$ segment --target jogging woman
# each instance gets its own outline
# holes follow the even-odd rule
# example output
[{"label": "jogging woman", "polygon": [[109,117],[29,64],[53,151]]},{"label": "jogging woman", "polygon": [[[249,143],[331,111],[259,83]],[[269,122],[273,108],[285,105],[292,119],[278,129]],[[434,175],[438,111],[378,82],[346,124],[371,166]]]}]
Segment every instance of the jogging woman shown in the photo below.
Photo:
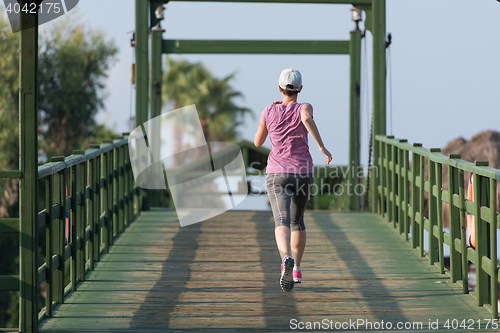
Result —
[{"label": "jogging woman", "polygon": [[310,103],[297,103],[297,97],[302,89],[302,80],[300,72],[294,69],[284,69],[281,74],[279,80],[279,90],[282,95],[282,101],[275,101],[262,112],[258,130],[255,135],[254,142],[255,146],[260,147],[265,141],[269,133],[271,144],[271,151],[268,159],[266,171],[266,186],[275,222],[275,236],[278,249],[282,258],[280,284],[283,291],[290,291],[296,283],[301,283],[302,276],[300,266],[306,243],[306,233],[303,216],[306,204],[310,196],[314,168],[308,145],[308,132],[316,142],[320,150],[326,157],[326,164],[330,163],[332,159],[330,152],[326,149],[313,119],[313,109]]}]

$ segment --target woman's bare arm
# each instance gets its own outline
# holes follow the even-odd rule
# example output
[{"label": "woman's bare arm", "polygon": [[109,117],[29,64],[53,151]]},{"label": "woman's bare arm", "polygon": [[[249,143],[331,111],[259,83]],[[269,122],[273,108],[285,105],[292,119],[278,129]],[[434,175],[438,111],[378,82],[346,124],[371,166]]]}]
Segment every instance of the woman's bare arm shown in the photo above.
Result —
[{"label": "woman's bare arm", "polygon": [[265,141],[267,137],[268,133],[267,128],[261,118],[259,125],[259,126],[254,138],[254,143],[256,147],[261,147],[262,145]]},{"label": "woman's bare arm", "polygon": [[314,120],[312,117],[312,109],[308,106],[304,106],[301,110],[301,118],[302,122],[310,134],[317,144],[320,150],[326,157],[326,163],[328,164],[332,161],[332,156],[330,152],[325,147]]}]

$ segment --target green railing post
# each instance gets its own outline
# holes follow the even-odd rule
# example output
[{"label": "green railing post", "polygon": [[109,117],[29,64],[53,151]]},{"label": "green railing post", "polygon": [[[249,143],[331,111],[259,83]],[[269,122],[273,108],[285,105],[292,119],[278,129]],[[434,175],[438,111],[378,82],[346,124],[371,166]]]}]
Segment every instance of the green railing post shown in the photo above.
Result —
[{"label": "green railing post", "polygon": [[[37,219],[38,214],[37,201],[38,178],[37,174],[38,156],[38,122],[38,102],[37,66],[38,62],[38,15],[20,11],[20,18],[21,30],[20,35],[20,72],[19,95],[19,126],[20,154],[19,163],[22,176],[19,183],[20,246],[20,281],[19,328],[21,332],[38,332],[38,307],[37,303],[38,293],[38,284],[37,279],[38,267],[37,263],[38,249],[37,232],[38,228]],[[19,6],[27,5],[29,1],[21,0]]]},{"label": "green railing post", "polygon": [[441,163],[435,163],[436,185],[436,209],[438,232],[437,239],[438,237],[438,247],[439,269],[441,274],[444,274],[444,248],[443,243],[444,245],[443,230],[443,221],[442,217],[443,213],[442,208],[442,167]]},{"label": "green railing post", "polygon": [[[460,213],[459,208],[455,206],[455,196],[459,196],[459,186],[457,176],[457,169],[449,164],[448,167],[448,188],[450,201],[449,204],[449,219],[450,249],[450,277],[453,284],[462,278],[461,261],[461,253],[456,249],[455,242],[456,239],[460,239],[460,219],[459,217]],[[450,162],[453,160],[459,159],[462,157],[458,154],[450,154],[449,157]]]},{"label": "green railing post", "polygon": [[489,185],[489,191],[490,227],[489,231],[490,235],[490,269],[491,273],[490,282],[490,300],[492,316],[493,320],[498,318],[498,271],[497,264],[498,266],[497,257],[497,182],[494,178],[490,178]]},{"label": "green railing post", "polygon": [[[476,246],[475,251],[477,256],[476,269],[476,297],[477,305],[481,306],[490,302],[489,285],[490,285],[489,276],[483,269],[483,257],[488,257],[489,247],[489,228],[486,228],[481,216],[481,206],[489,201],[485,194],[486,190],[484,178],[476,173],[473,173],[473,191],[474,205],[476,210],[475,221]],[[476,166],[488,166],[488,161],[477,161],[473,164]]]},{"label": "green railing post", "polygon": [[101,216],[99,219],[101,222],[101,217],[104,221],[102,232],[102,239],[105,245],[105,253],[109,253],[109,243],[110,225],[109,220],[110,220],[108,204],[108,181],[109,183],[108,174],[108,152],[101,154],[100,163],[100,204],[101,208],[100,212]]},{"label": "green railing post", "polygon": [[[52,187],[53,187],[52,194],[52,202],[58,206],[58,214],[56,214],[55,223],[53,223],[54,254],[58,256],[58,268],[53,272],[52,279],[52,284],[53,298],[57,303],[62,304],[64,299],[64,267],[65,263],[64,258],[64,248],[65,236],[64,227],[66,213],[64,209],[65,205],[65,197],[63,177],[64,175],[64,170],[53,174]],[[64,157],[54,157],[49,161],[54,162],[64,162]]]},{"label": "green railing post", "polygon": [[459,206],[460,212],[459,218],[460,220],[460,231],[462,262],[462,289],[464,294],[469,294],[468,277],[468,267],[467,248],[466,225],[467,227],[466,218],[465,196],[464,175],[464,171],[460,169],[458,171],[458,185],[460,208]]},{"label": "green railing post", "polygon": [[[408,236],[407,233],[408,229],[406,225],[407,221],[407,198],[406,194],[407,190],[407,168],[405,160],[407,159],[407,154],[405,149],[401,148],[397,148],[398,156],[397,170],[398,178],[398,215],[399,233],[402,234],[406,231],[405,240],[408,240]],[[408,141],[405,139],[400,139],[399,142],[401,143],[405,143]]]},{"label": "green railing post", "polygon": [[[374,166],[380,170],[378,163],[379,151],[378,147],[375,143],[375,135],[386,135],[386,0],[372,0],[373,48],[373,135],[373,148]],[[372,186],[372,206],[373,212],[377,212],[378,194],[377,188],[379,181],[372,173],[373,188]]]},{"label": "green railing post", "polygon": [[419,243],[420,256],[424,258],[424,240],[425,220],[424,216],[425,198],[425,193],[424,184],[425,180],[424,177],[425,159],[423,155],[420,155],[419,158],[420,159],[419,166],[420,164],[419,173],[420,177],[419,186],[419,217],[420,221],[419,234],[419,239],[420,245]]},{"label": "green railing post", "polygon": [[[102,228],[100,219],[102,210],[101,203],[101,188],[100,184],[101,176],[100,172],[101,170],[101,163],[102,153],[96,157],[94,167],[94,184],[95,188],[94,193],[94,215],[95,227],[94,240],[95,244],[94,253],[94,261],[99,262],[100,260],[102,236]],[[95,145],[99,147],[101,145]]]},{"label": "green railing post", "polygon": [[118,165],[119,157],[119,149],[112,149],[112,158],[113,160],[111,172],[112,176],[112,182],[113,186],[112,195],[112,205],[113,227],[113,233],[114,237],[118,237],[120,233],[119,220],[118,212],[119,198],[118,172],[119,168],[119,163]]},{"label": "green railing post", "polygon": [[356,25],[356,29],[350,32],[350,106],[349,129],[349,176],[347,184],[348,189],[352,186],[351,194],[349,197],[348,210],[353,211],[359,209],[360,197],[356,195],[354,190],[359,183],[359,179],[358,175],[360,163],[360,97],[361,75],[361,32]]},{"label": "green railing post", "polygon": [[386,159],[385,160],[386,164],[385,168],[386,174],[385,181],[386,179],[386,198],[387,222],[393,222],[393,213],[392,209],[394,202],[392,199],[392,170],[391,172],[392,164],[392,145],[385,143],[384,147]]},{"label": "green railing post", "polygon": [[[119,233],[123,233],[125,228],[124,211],[124,193],[125,195],[124,186],[124,174],[123,170],[124,168],[124,147],[120,147],[115,149],[118,159],[116,168],[117,170],[117,183],[118,183],[117,203],[118,217]],[[117,139],[123,139],[123,137],[117,137]]]},{"label": "green railing post", "polygon": [[403,212],[402,208],[403,202],[402,204],[403,194],[403,183],[402,179],[403,179],[402,175],[403,171],[402,162],[402,149],[398,147],[395,147],[395,150],[397,158],[397,163],[395,166],[395,171],[397,182],[397,188],[396,186],[397,195],[395,198],[397,205],[397,211],[396,215],[398,224],[399,234],[402,234],[404,229],[403,222]]},{"label": "green railing post", "polygon": [[[416,181],[417,176],[424,176],[419,174],[420,168],[420,159],[418,154],[412,151],[412,162],[411,193],[411,204],[412,208],[411,221],[411,245],[414,250],[419,244],[419,228],[420,226],[416,220],[416,214],[419,208],[419,202],[418,197],[419,190],[417,186]],[[417,144],[413,144],[413,147],[418,147]]]},{"label": "green railing post", "polygon": [[[89,214],[89,223],[91,227],[91,244],[89,248],[91,252],[89,254],[90,258],[90,269],[93,270],[95,263],[100,260],[100,235],[101,231],[100,226],[100,178],[99,172],[100,168],[100,154],[96,157],[88,162],[90,162],[91,175],[89,175],[89,182],[91,185],[91,193]],[[100,149],[100,144],[90,144],[90,150],[96,150]],[[93,219],[90,219],[91,215]]]},{"label": "green railing post", "polygon": [[[436,197],[434,194],[434,188],[437,192],[436,179],[436,169],[435,162],[428,158],[429,191],[428,196],[428,214],[429,226],[428,235],[429,257],[429,263],[432,265],[438,261],[439,252],[438,235],[435,235],[434,230],[434,226],[437,225],[437,202]],[[431,148],[429,153],[438,153],[441,151],[440,148]]]},{"label": "green railing post", "polygon": [[380,165],[380,194],[380,215],[387,218],[387,208],[386,206],[388,201],[386,195],[387,187],[386,178],[387,166],[386,145],[383,141],[378,142],[379,146],[380,160],[379,166]]},{"label": "green railing post", "polygon": [[[114,150],[112,150],[106,153],[106,166],[105,164],[106,171],[106,195],[104,199],[107,201],[106,205],[107,209],[106,212],[107,234],[107,244],[108,242],[107,253],[110,245],[113,245],[114,238],[114,234],[116,230],[115,224],[116,222],[114,216],[113,187],[114,189],[113,176]],[[113,144],[113,140],[109,139],[103,141],[104,143]]]},{"label": "green railing post", "polygon": [[53,188],[54,184],[53,179],[52,175],[45,179],[45,189],[46,193],[45,195],[46,203],[45,207],[46,213],[46,264],[46,305],[46,317],[52,317],[52,307],[53,279],[52,266],[53,242]]},{"label": "green railing post", "polygon": [[76,201],[77,195],[76,189],[77,175],[76,166],[72,166],[71,169],[70,181],[71,193],[71,207],[69,217],[69,229],[71,248],[70,275],[72,286],[72,290],[75,292],[77,283],[77,227],[76,223],[77,217],[76,209],[77,205]]},{"label": "green railing post", "polygon": [[[405,240],[407,241],[409,240],[408,236],[409,232],[409,213],[408,209],[409,199],[409,185],[408,181],[409,163],[409,153],[407,149],[402,150],[403,174],[402,180],[403,182],[403,189],[402,193],[403,197],[402,202],[402,210],[405,216],[401,219],[401,223],[404,223],[404,227],[403,229],[405,236]],[[401,140],[399,141],[407,143],[407,140]]]},{"label": "green railing post", "polygon": [[[129,149],[128,145],[124,151],[125,167],[124,171],[125,173],[124,177],[125,181],[125,218],[127,226],[131,224],[134,219],[133,210],[133,182],[131,182],[131,176],[133,177],[131,173]],[[131,133],[126,132],[122,133],[126,140]]]},{"label": "green railing post", "polygon": [[87,247],[87,252],[89,263],[89,270],[94,270],[94,260],[95,240],[94,235],[95,231],[94,208],[94,174],[95,160],[91,158],[86,164],[87,172],[87,176],[85,201],[87,221],[90,230],[89,241]]},{"label": "green railing post", "polygon": [[398,211],[397,212],[398,207],[396,198],[398,187],[397,175],[398,151],[396,146],[390,144],[391,156],[391,165],[392,169],[391,174],[391,188],[392,212],[391,214],[393,226],[395,228],[397,227]]}]

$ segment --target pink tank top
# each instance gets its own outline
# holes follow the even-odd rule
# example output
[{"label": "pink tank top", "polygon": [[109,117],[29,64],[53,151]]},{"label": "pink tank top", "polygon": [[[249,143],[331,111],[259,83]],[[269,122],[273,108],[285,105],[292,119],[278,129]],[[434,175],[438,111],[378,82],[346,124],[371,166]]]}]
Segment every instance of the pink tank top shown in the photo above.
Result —
[{"label": "pink tank top", "polygon": [[309,103],[297,103],[286,106],[282,104],[271,105],[265,108],[262,113],[261,118],[267,128],[271,144],[271,151],[269,155],[266,169],[266,173],[291,173],[298,174],[313,173],[314,167],[308,144],[308,132],[301,120],[300,110],[306,105],[313,109]]}]

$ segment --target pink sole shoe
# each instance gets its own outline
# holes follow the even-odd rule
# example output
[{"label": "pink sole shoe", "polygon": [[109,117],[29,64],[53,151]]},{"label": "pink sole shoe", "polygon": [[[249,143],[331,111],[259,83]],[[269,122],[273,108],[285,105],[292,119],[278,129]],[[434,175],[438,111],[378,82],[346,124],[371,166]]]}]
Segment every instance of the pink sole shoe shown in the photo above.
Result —
[{"label": "pink sole shoe", "polygon": [[301,283],[301,280],[302,276],[301,271],[295,270],[293,272],[293,277],[294,283]]},{"label": "pink sole shoe", "polygon": [[287,292],[291,291],[294,285],[293,273],[294,261],[290,256],[286,256],[283,260],[281,267],[281,272],[280,285],[283,291],[287,291]]}]

